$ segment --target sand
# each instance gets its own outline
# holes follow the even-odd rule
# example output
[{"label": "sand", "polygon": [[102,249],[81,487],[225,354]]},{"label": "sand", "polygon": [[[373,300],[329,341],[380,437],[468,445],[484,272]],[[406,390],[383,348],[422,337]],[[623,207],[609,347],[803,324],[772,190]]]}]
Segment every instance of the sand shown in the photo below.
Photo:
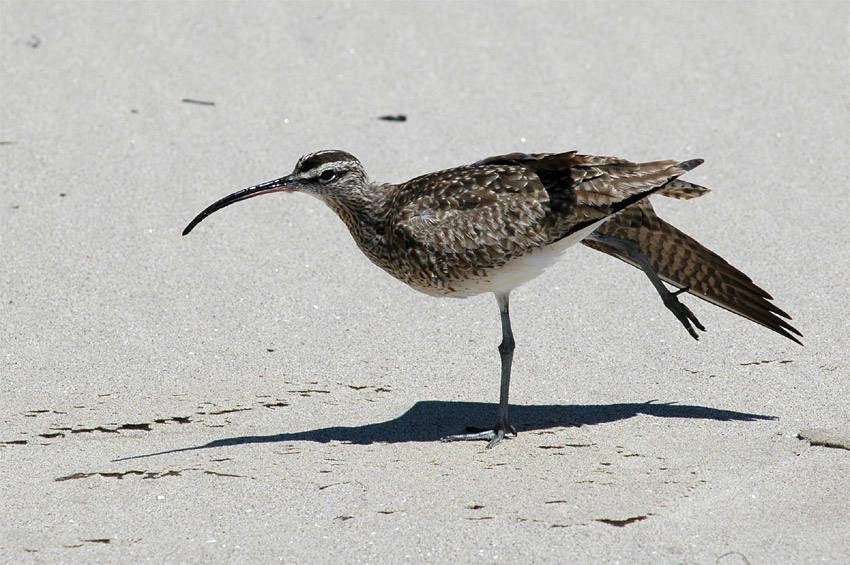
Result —
[{"label": "sand", "polygon": [[[850,177],[850,47],[848,2],[692,3],[374,3],[14,2],[0,2],[0,257],[0,563],[307,563],[492,562],[730,564],[850,562],[850,452],[839,444],[850,435]],[[414,292],[367,262],[332,211],[306,195],[273,195],[238,204],[209,218],[185,239],[179,232],[206,205],[238,189],[288,174],[300,155],[327,147],[357,154],[374,179],[396,181],[500,153],[573,150],[640,160],[705,158],[687,178],[714,190],[696,201],[655,201],[659,214],[725,257],[771,293],[805,336],[805,348],[690,296],[684,299],[708,329],[698,343],[686,334],[638,270],[579,245],[547,273],[512,293],[512,314],[517,342],[510,412],[520,435],[489,451],[480,443],[443,444],[437,438],[494,420],[498,391],[498,316],[494,298],[435,299]],[[405,122],[377,119],[401,113]]]}]

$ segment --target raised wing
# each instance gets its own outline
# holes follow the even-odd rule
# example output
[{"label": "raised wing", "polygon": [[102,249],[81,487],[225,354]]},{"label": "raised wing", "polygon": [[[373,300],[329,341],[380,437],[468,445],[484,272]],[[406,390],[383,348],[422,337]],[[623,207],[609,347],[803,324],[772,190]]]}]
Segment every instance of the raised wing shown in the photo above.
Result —
[{"label": "raised wing", "polygon": [[[685,288],[691,294],[766,327],[800,344],[796,336],[803,337],[800,332],[788,323],[790,316],[772,302],[772,296],[755,284],[749,277],[722,258],[673,226],[658,218],[648,200],[643,200],[607,221],[596,231],[612,236],[637,242],[661,279],[679,288]],[[627,255],[617,248],[595,241],[583,240],[584,244],[638,267]],[[672,194],[679,197],[693,197]]]}]

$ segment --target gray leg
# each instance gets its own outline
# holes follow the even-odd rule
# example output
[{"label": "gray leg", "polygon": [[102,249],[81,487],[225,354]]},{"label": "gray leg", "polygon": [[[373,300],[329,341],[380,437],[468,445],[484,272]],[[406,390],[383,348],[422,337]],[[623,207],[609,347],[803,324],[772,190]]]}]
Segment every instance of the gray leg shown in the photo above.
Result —
[{"label": "gray leg", "polygon": [[500,398],[496,425],[491,429],[473,433],[454,435],[443,438],[444,441],[488,440],[487,450],[493,447],[504,438],[505,434],[509,432],[515,436],[517,435],[516,429],[510,423],[508,419],[508,410],[510,379],[513,353],[515,348],[515,341],[512,333],[509,314],[509,293],[496,295],[500,313],[502,332],[502,341],[498,348],[501,359],[501,373]]},{"label": "gray leg", "polygon": [[618,249],[626,253],[631,260],[638,264],[650,280],[661,297],[664,304],[677,318],[694,339],[700,339],[693,326],[702,331],[707,331],[688,307],[679,301],[678,295],[687,291],[688,287],[671,292],[660,279],[638,243],[632,240],[620,238],[604,234],[592,233],[586,238]]}]

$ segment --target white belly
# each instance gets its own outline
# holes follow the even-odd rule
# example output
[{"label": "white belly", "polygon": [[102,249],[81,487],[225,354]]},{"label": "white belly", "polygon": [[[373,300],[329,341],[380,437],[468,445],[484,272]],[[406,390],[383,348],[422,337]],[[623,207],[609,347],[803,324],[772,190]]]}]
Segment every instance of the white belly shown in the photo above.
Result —
[{"label": "white belly", "polygon": [[449,296],[457,298],[464,298],[487,292],[492,292],[498,294],[506,293],[543,273],[550,266],[558,261],[565,250],[584,239],[604,222],[605,218],[555,243],[522,256],[498,268],[490,270],[485,276],[462,281],[453,282],[451,289],[421,288],[417,289],[433,296]]}]

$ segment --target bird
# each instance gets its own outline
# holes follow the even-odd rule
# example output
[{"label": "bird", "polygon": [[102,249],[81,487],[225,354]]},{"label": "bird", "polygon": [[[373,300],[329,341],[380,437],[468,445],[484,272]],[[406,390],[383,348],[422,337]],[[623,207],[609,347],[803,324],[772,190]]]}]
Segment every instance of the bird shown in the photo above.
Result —
[{"label": "bird", "polygon": [[518,432],[508,418],[510,380],[515,343],[510,320],[510,291],[536,277],[561,258],[566,250],[578,242],[643,270],[664,303],[693,338],[706,329],[679,296],[688,293],[763,326],[801,345],[802,334],[790,324],[791,317],[773,303],[770,295],[728,262],[656,215],[648,198],[653,195],[689,200],[706,194],[709,189],[679,178],[704,162],[700,159],[635,163],[621,158],[579,154],[575,151],[556,153],[512,153],[490,157],[465,165],[425,174],[399,184],[372,182],[358,159],[343,150],[323,150],[301,156],[291,174],[235,192],[209,205],[184,228],[184,237],[209,215],[234,203],[273,192],[303,192],[322,200],[345,224],[359,249],[377,266],[414,289],[430,296],[464,298],[484,293],[494,293],[500,314],[502,340],[498,347],[501,363],[499,400],[496,424],[486,429],[467,428],[467,432],[443,437],[444,441],[485,440],[489,449]]}]

